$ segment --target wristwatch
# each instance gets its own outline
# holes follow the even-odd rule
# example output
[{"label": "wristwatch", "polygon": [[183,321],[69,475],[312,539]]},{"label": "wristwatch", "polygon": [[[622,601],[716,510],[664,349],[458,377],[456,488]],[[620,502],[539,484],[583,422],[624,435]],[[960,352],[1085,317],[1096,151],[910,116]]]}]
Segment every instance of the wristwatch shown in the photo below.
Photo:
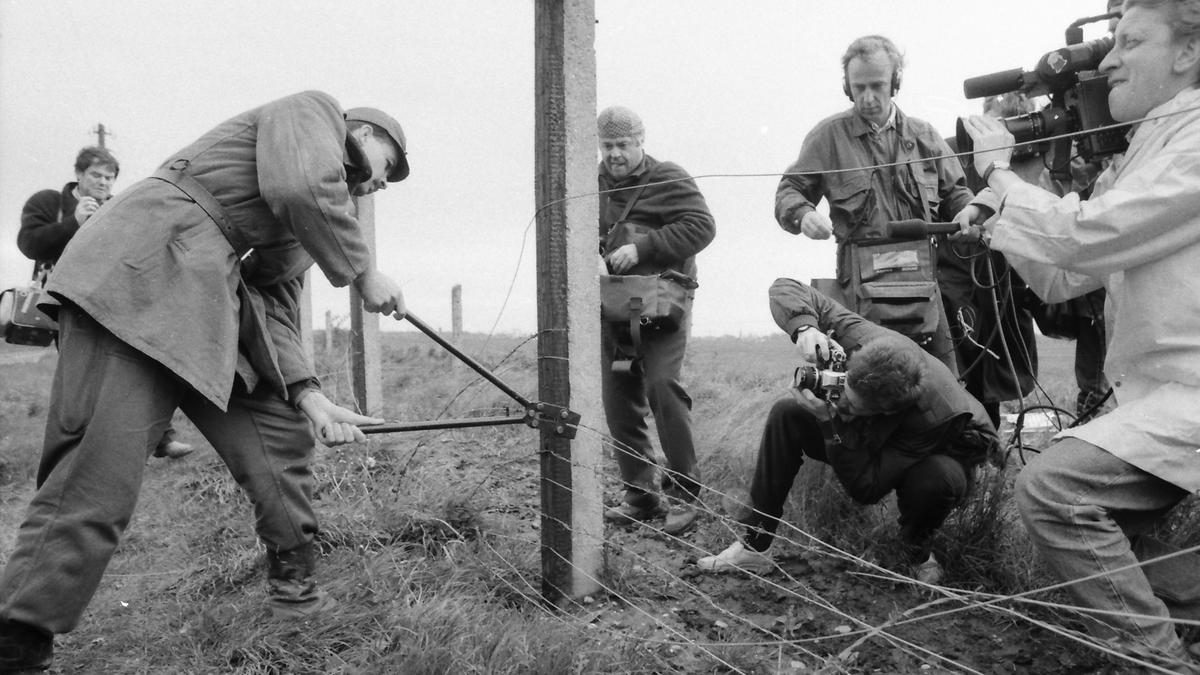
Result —
[{"label": "wristwatch", "polygon": [[1011,170],[1010,163],[1004,160],[994,160],[988,164],[981,175],[981,178],[985,186],[989,185],[989,180],[994,171],[999,170]]}]

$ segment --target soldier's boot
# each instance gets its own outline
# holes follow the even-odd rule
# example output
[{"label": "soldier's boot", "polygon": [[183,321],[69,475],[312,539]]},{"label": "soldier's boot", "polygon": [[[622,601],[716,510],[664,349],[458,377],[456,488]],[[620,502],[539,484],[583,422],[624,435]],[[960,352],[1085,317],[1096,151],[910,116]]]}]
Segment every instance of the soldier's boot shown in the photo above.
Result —
[{"label": "soldier's boot", "polygon": [[313,545],[309,543],[286,551],[268,552],[268,607],[275,618],[285,619],[306,618],[337,606],[337,601],[318,586],[313,577],[315,566],[315,553]]}]

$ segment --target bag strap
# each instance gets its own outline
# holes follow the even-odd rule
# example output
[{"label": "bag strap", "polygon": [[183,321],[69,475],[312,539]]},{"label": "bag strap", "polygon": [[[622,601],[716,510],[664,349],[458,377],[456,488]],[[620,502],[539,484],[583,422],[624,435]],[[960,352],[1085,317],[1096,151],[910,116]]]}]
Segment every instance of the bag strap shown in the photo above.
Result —
[{"label": "bag strap", "polygon": [[48,280],[50,273],[53,268],[53,264],[43,261],[35,261],[32,278],[31,280],[33,285],[39,288],[44,288]]},{"label": "bag strap", "polygon": [[[640,178],[637,184],[637,188],[634,192],[632,197],[626,204],[620,216],[610,225],[610,229],[620,222],[625,221],[634,206],[644,191],[650,181],[650,171],[646,170]],[[606,194],[606,200],[611,201],[612,197],[611,192]]]},{"label": "bag strap", "polygon": [[[35,286],[39,288],[44,288],[48,279],[50,273],[54,267],[54,263],[46,260],[39,260],[35,259],[31,279],[31,287]],[[57,210],[57,217],[56,222],[61,224],[64,218],[63,199],[59,195],[59,202]]]},{"label": "bag strap", "polygon": [[634,297],[630,299],[630,319],[629,323],[632,343],[634,348],[635,358],[641,358],[643,354],[641,330],[642,324],[642,319],[641,315],[644,308],[642,297]]},{"label": "bag strap", "polygon": [[620,217],[617,222],[620,222],[626,220],[633,207],[643,193],[647,186],[649,181],[649,170],[643,176],[644,180],[639,185],[632,197],[626,205]]},{"label": "bag strap", "polygon": [[[239,346],[245,350],[251,362],[252,369],[266,380],[274,390],[287,400],[287,386],[278,363],[278,353],[268,336],[265,304],[258,289],[250,287],[239,272],[237,293],[239,300]],[[244,259],[254,249],[235,228],[225,209],[208,190],[185,171],[189,163],[188,159],[177,159],[168,166],[159,169],[150,177],[173,184],[195,202],[218,226],[239,259]]]},{"label": "bag strap", "polygon": [[174,185],[194,201],[217,225],[240,259],[253,248],[235,228],[225,209],[209,191],[185,171],[189,163],[185,158],[173,161],[170,166],[159,168],[151,177]]}]

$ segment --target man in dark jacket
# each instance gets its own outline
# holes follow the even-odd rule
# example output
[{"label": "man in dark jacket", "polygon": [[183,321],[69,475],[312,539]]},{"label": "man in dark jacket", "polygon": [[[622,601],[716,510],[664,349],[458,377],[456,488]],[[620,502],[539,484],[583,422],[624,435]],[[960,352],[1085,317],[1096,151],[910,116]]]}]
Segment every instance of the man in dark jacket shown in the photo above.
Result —
[{"label": "man in dark jacket", "polygon": [[[119,173],[119,163],[113,154],[105,147],[89,146],[80,150],[74,163],[76,181],[67,183],[60,191],[49,189],[36,192],[24,205],[18,237],[18,247],[24,255],[35,262],[34,278],[43,282],[62,254],[68,243],[99,208],[112,197],[112,186]],[[191,454],[193,447],[176,439],[173,427],[168,427],[155,449],[154,456],[176,459]]]},{"label": "man in dark jacket", "polygon": [[75,161],[76,181],[67,183],[61,191],[49,189],[36,192],[24,205],[18,237],[18,247],[25,256],[36,262],[38,269],[49,269],[58,260],[69,241],[98,208],[111,198],[113,184],[119,173],[119,163],[113,154],[104,147],[89,146],[80,150]]},{"label": "man in dark jacket", "polygon": [[[692,318],[686,315],[678,327],[644,326],[604,323],[602,342],[602,396],[609,429],[616,446],[617,459],[625,489],[624,503],[605,512],[606,520],[626,524],[666,517],[663,529],[669,534],[680,534],[691,528],[698,514],[693,505],[700,488],[690,416],[692,402],[679,379]],[[715,237],[715,222],[693,179],[677,164],[659,161],[643,152],[644,128],[641,119],[630,109],[617,106],[603,110],[597,118],[602,161],[599,168],[601,250],[610,273],[618,275],[652,275],[671,270],[696,279],[695,255]],[[667,464],[664,480],[671,503],[669,508],[658,498],[658,478],[646,418],[652,411]],[[615,371],[612,364],[623,361],[634,366]]]},{"label": "man in dark jacket", "polygon": [[52,660],[52,636],[74,629],[91,599],[134,511],[148,449],[178,407],[197,425],[254,503],[256,531],[267,549],[270,609],[279,617],[305,615],[331,604],[312,579],[317,524],[313,510],[311,462],[317,437],[328,446],[365,439],[358,425],[383,422],[335,405],[324,396],[300,345],[298,299],[304,271],[315,262],[334,285],[356,284],[366,310],[403,316],[404,302],[399,286],[377,268],[350,201],[407,177],[406,140],[398,121],[373,107],[345,110],[325,92],[308,91],[279,99],[229,119],[171,157],[153,175],[114,198],[69,244],[46,288],[59,300],[60,350],[36,492],[0,580],[0,671],[46,668]]},{"label": "man in dark jacket", "polygon": [[814,359],[817,352],[828,356],[833,351],[849,354],[841,393],[823,400],[809,389],[796,387],[770,410],[762,438],[751,493],[753,512],[744,520],[746,535],[718,554],[699,559],[696,566],[705,571],[766,571],[773,563],[768,553],[788,494],[805,456],[831,465],[837,478],[855,502],[875,504],[894,490],[897,494],[901,538],[918,579],[934,584],[943,576],[930,544],[934,533],[953,509],[964,500],[973,481],[974,469],[999,447],[997,434],[981,404],[968,394],[945,365],[900,334],[867,321],[800,282],[779,278],[770,289],[771,311],[777,323],[799,347],[801,358]]}]

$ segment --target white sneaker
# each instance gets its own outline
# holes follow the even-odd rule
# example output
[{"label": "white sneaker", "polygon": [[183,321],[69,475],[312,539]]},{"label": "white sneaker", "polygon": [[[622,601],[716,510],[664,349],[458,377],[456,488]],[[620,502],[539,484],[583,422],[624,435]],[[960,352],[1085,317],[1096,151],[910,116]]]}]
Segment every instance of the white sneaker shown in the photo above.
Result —
[{"label": "white sneaker", "polygon": [[943,568],[932,553],[929,558],[924,562],[916,566],[913,575],[917,581],[929,585],[939,585],[944,576]]},{"label": "white sneaker", "polygon": [[719,573],[733,571],[741,571],[759,573],[767,572],[774,567],[774,561],[768,553],[755,551],[745,547],[740,540],[735,542],[719,554],[703,557],[697,560],[696,565],[702,571]]}]

